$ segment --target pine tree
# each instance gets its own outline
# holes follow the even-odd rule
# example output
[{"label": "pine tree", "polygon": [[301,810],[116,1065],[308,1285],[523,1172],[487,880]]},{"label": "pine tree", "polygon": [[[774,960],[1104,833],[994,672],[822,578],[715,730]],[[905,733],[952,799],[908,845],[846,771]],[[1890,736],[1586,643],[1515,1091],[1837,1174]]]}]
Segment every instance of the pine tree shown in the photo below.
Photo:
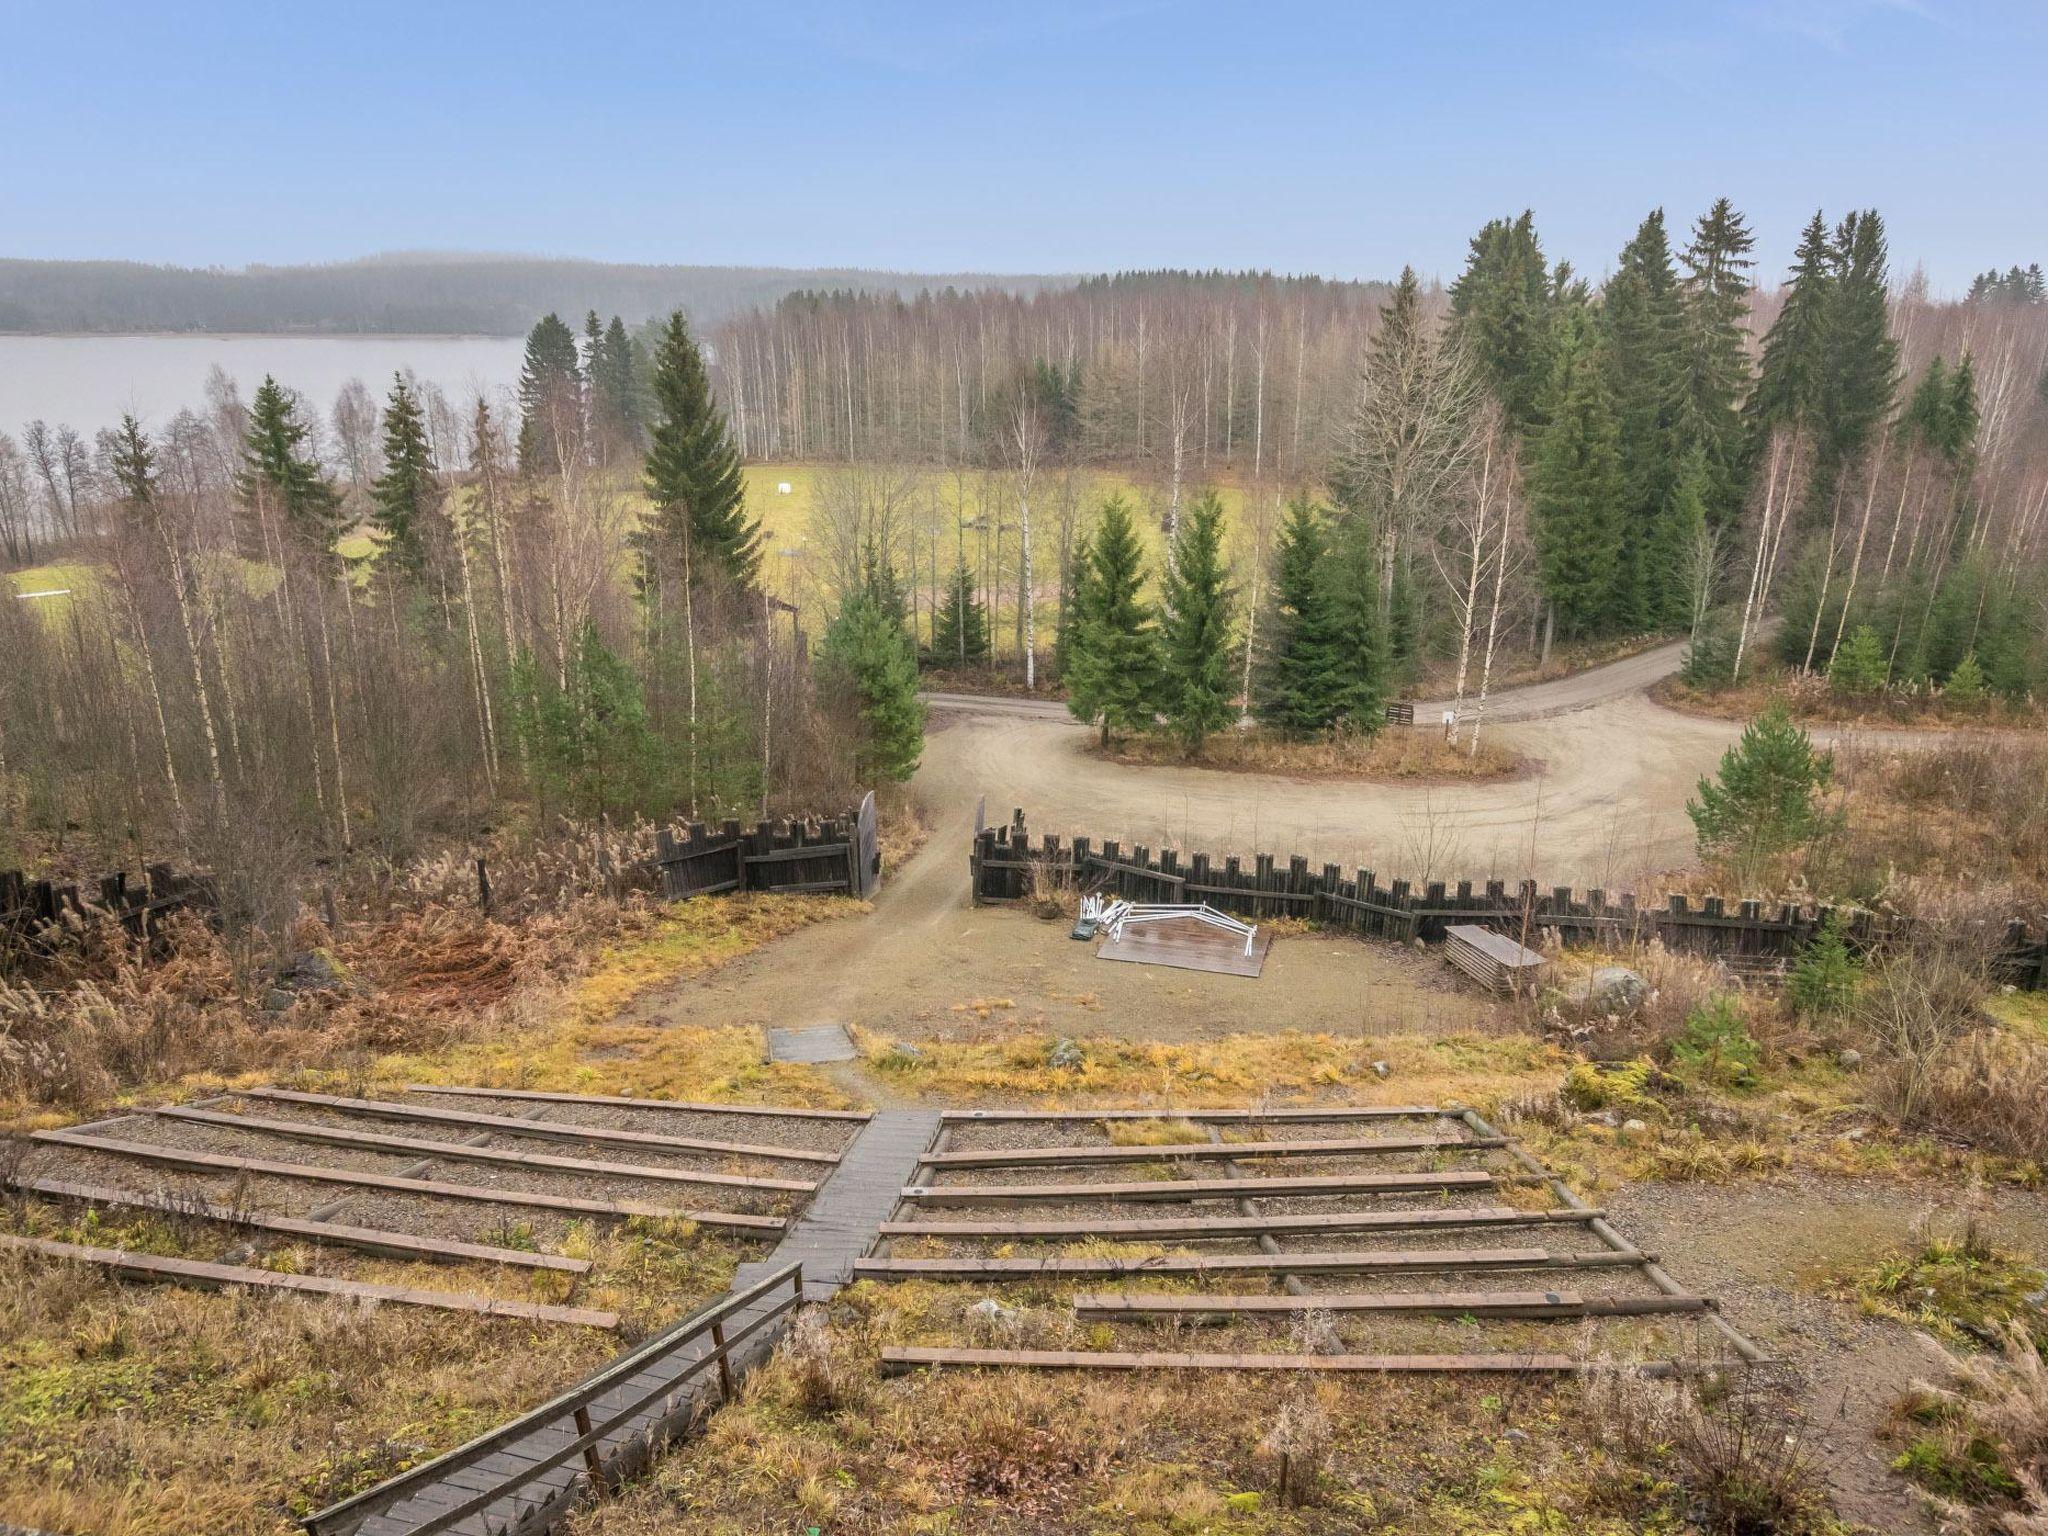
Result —
[{"label": "pine tree", "polygon": [[1682,391],[1683,310],[1660,209],[1646,218],[1622,254],[1617,273],[1607,286],[1601,308],[1602,361],[1616,408],[1616,442],[1621,476],[1620,539],[1610,622],[1633,631],[1656,626],[1671,603],[1677,568],[1658,562],[1663,549],[1661,531],[1676,478],[1674,423]]},{"label": "pine tree", "polygon": [[1224,508],[1219,495],[1207,490],[1193,500],[1176,533],[1162,590],[1162,714],[1188,754],[1198,754],[1205,737],[1228,724],[1233,714],[1233,684],[1230,647],[1234,600],[1222,548]]},{"label": "pine tree", "polygon": [[1949,414],[1951,407],[1950,388],[1943,358],[1937,353],[1930,361],[1908,399],[1900,418],[1901,428],[1908,442],[1929,452],[1947,456],[1952,436]]},{"label": "pine tree", "polygon": [[1802,232],[1782,306],[1763,343],[1757,379],[1745,408],[1760,443],[1774,428],[1809,424],[1819,407],[1830,324],[1831,291],[1834,275],[1834,252],[1822,213],[1817,211]]},{"label": "pine tree", "polygon": [[1974,710],[1982,704],[1986,694],[1986,678],[1973,650],[1966,652],[1949,674],[1943,686],[1942,697],[1949,704],[1967,710]]},{"label": "pine tree", "polygon": [[415,577],[427,569],[429,548],[441,513],[441,490],[435,475],[423,411],[415,394],[403,374],[397,374],[384,417],[384,472],[373,483],[371,520],[384,538],[379,560]]},{"label": "pine tree", "polygon": [[1719,529],[1732,522],[1741,509],[1744,447],[1741,407],[1751,381],[1748,329],[1752,235],[1728,199],[1721,198],[1695,223],[1692,239],[1680,256],[1686,270],[1681,285],[1684,309],[1681,379],[1674,428],[1679,454],[1698,448],[1704,453],[1708,476],[1704,501],[1709,525]]},{"label": "pine tree", "polygon": [[688,568],[693,579],[701,579],[708,568],[719,567],[741,586],[751,587],[757,583],[762,552],[761,524],[746,517],[740,460],[722,412],[713,398],[701,353],[679,309],[666,322],[655,358],[654,389],[656,416],[645,472],[652,511],[635,538],[643,553],[669,568]]},{"label": "pine tree", "polygon": [[285,530],[318,556],[333,557],[343,526],[340,496],[305,448],[310,430],[300,415],[298,397],[267,375],[252,397],[242,463],[237,475],[237,489],[246,502],[262,502],[278,513]]},{"label": "pine tree", "polygon": [[1335,722],[1359,734],[1375,734],[1383,725],[1391,668],[1387,618],[1380,605],[1378,584],[1374,577],[1379,561],[1374,531],[1362,521],[1356,520],[1337,528],[1323,576],[1335,630]]},{"label": "pine tree", "polygon": [[1739,741],[1725,752],[1716,779],[1701,778],[1686,810],[1695,827],[1701,857],[1727,863],[1747,885],[1760,878],[1771,861],[1815,839],[1829,823],[1818,799],[1832,779],[1832,757],[1815,750],[1808,734],[1793,724],[1783,705],[1775,705],[1748,725]]},{"label": "pine tree", "polygon": [[1796,1013],[1805,1018],[1827,1019],[1844,1012],[1853,1001],[1863,969],[1847,947],[1844,923],[1839,909],[1831,911],[1811,943],[1802,952],[1786,978],[1786,998]]},{"label": "pine tree", "polygon": [[1570,636],[1596,632],[1613,618],[1615,581],[1621,547],[1622,476],[1613,406],[1597,350],[1583,334],[1568,335],[1554,371],[1547,408],[1548,424],[1540,434],[1529,479],[1529,503],[1538,554],[1542,590],[1560,627]]},{"label": "pine tree", "polygon": [[571,418],[580,418],[582,380],[575,337],[565,322],[552,311],[535,324],[528,336],[519,384],[521,423],[517,447],[519,470],[530,475],[553,473],[560,468],[559,435]]},{"label": "pine tree", "polygon": [[1551,364],[1557,296],[1534,226],[1532,213],[1526,210],[1518,219],[1491,219],[1471,241],[1466,268],[1450,289],[1452,335],[1468,350],[1513,427],[1522,432],[1534,425]]},{"label": "pine tree", "polygon": [[1870,625],[1858,625],[1836,651],[1828,668],[1829,685],[1833,692],[1847,697],[1862,698],[1881,692],[1887,681],[1887,654],[1884,641]]},{"label": "pine tree", "polygon": [[1257,714],[1267,725],[1291,735],[1326,731],[1337,721],[1340,706],[1339,623],[1326,564],[1329,546],[1325,519],[1312,500],[1303,494],[1288,502],[1273,554],[1268,637],[1257,689]]},{"label": "pine tree", "polygon": [[606,645],[593,622],[583,623],[570,653],[567,686],[559,685],[551,667],[537,666],[530,652],[522,651],[515,662],[513,684],[514,726],[522,742],[522,758],[535,778],[535,791],[543,806],[553,803],[574,814],[599,817],[643,815],[666,809],[663,776],[669,753],[649,726],[642,689],[631,668]]},{"label": "pine tree", "polygon": [[945,600],[935,618],[931,651],[934,664],[941,666],[963,666],[985,664],[991,652],[987,612],[978,595],[975,578],[963,561],[958,563],[948,586]]},{"label": "pine tree", "polygon": [[1941,448],[1948,461],[1960,471],[1966,471],[1975,463],[1976,441],[1981,424],[1973,355],[1966,351],[1949,380],[1949,389],[1943,421],[1944,433]]},{"label": "pine tree", "polygon": [[123,500],[135,509],[147,509],[154,504],[157,484],[156,453],[133,413],[124,413],[119,426],[113,434],[109,464]]},{"label": "pine tree", "polygon": [[[1661,576],[1655,588],[1658,601],[1643,613],[1644,626],[1668,630],[1690,629],[1696,615],[1712,603],[1711,572],[1699,569],[1698,552],[1711,527],[1710,500],[1716,482],[1705,443],[1695,442],[1680,462],[1675,483],[1657,519],[1649,549],[1649,566]],[[1710,585],[1706,592],[1695,591],[1695,584],[1704,581]]]},{"label": "pine tree", "polygon": [[1875,429],[1890,413],[1898,383],[1898,344],[1891,335],[1888,310],[1888,254],[1882,219],[1873,209],[1847,215],[1836,228],[1831,253],[1833,272],[1827,290],[1825,337],[1818,394],[1821,449],[1813,494],[1819,499],[1832,489],[1832,478],[1864,449]]},{"label": "pine tree", "polygon": [[1148,728],[1155,719],[1159,685],[1158,637],[1150,609],[1141,596],[1145,578],[1142,552],[1128,503],[1113,494],[1105,503],[1087,547],[1088,572],[1081,585],[1085,597],[1077,609],[1068,672],[1069,711],[1084,722],[1099,723],[1104,746],[1116,731]]},{"label": "pine tree", "polygon": [[904,781],[912,776],[921,757],[925,712],[917,693],[917,671],[914,651],[907,633],[869,586],[862,584],[843,598],[820,643],[820,661],[828,686],[840,689],[850,702],[858,723],[855,771],[861,782],[880,780]]},{"label": "pine tree", "polygon": [[644,439],[647,415],[644,350],[628,333],[621,318],[615,313],[608,324],[601,349],[602,396],[608,420],[619,441],[630,449],[637,449]]}]

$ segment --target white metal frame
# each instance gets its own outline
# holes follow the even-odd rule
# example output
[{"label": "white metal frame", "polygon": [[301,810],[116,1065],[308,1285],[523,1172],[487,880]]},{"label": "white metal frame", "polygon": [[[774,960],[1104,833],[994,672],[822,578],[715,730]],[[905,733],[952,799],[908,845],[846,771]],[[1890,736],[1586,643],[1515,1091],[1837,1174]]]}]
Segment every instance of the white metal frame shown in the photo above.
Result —
[{"label": "white metal frame", "polygon": [[1118,898],[1106,901],[1093,895],[1083,898],[1080,916],[1083,921],[1093,921],[1115,941],[1120,941],[1126,924],[1147,924],[1189,918],[1244,938],[1244,953],[1248,958],[1252,954],[1258,927],[1204,904],[1141,904]]}]

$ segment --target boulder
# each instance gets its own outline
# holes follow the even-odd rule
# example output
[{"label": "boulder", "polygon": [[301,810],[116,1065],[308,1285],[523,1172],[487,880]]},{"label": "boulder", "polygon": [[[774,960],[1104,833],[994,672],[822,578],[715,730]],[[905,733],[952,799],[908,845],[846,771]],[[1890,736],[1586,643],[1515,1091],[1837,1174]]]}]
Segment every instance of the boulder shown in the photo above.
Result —
[{"label": "boulder", "polygon": [[1571,1000],[1596,1012],[1613,1015],[1633,1013],[1647,997],[1650,989],[1647,980],[1632,969],[1618,966],[1601,966],[1571,986],[1567,994]]},{"label": "boulder", "polygon": [[325,948],[316,948],[296,953],[288,963],[279,979],[283,985],[300,992],[338,990],[351,984],[351,976],[347,967]]}]

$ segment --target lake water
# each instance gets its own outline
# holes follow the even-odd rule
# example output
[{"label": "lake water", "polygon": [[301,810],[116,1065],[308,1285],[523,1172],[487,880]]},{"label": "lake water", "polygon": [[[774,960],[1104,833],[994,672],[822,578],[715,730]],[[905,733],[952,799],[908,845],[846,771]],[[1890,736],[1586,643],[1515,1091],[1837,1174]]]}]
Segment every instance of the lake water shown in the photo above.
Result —
[{"label": "lake water", "polygon": [[523,353],[522,338],[451,336],[348,337],[236,335],[33,336],[0,334],[0,429],[18,436],[21,424],[36,418],[70,425],[88,437],[132,410],[148,429],[158,429],[182,407],[203,408],[207,374],[216,363],[238,382],[246,400],[267,373],[299,392],[325,416],[345,381],[360,377],[381,404],[395,371],[408,368],[422,381],[439,385],[459,407],[479,390],[493,397],[516,382]]}]

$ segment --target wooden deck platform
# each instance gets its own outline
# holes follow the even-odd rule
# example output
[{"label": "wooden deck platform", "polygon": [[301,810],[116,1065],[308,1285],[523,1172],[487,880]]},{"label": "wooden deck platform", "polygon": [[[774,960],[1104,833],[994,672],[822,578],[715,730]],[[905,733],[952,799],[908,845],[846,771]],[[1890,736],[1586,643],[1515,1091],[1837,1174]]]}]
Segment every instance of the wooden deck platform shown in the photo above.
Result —
[{"label": "wooden deck platform", "polygon": [[1122,938],[1103,937],[1096,954],[1100,959],[1141,963],[1201,972],[1255,978],[1260,975],[1273,938],[1269,930],[1262,926],[1253,938],[1249,955],[1242,938],[1189,917],[1157,923],[1126,926]]}]

